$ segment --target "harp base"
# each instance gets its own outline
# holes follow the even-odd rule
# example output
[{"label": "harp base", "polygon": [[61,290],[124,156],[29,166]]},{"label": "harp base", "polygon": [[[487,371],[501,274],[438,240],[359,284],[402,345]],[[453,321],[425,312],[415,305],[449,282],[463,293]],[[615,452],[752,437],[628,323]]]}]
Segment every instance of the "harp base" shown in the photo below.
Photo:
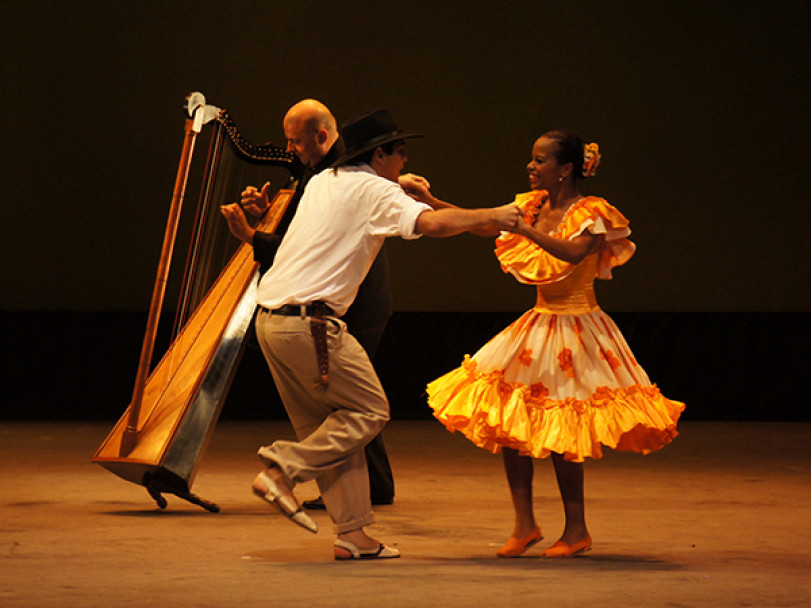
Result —
[{"label": "harp base", "polygon": [[176,473],[164,467],[146,463],[119,461],[97,461],[102,466],[122,478],[133,483],[144,486],[149,494],[156,502],[159,508],[165,509],[168,504],[163,494],[172,494],[190,503],[201,507],[210,512],[216,513],[220,511],[220,507],[215,503],[204,499],[191,492],[189,482]]},{"label": "harp base", "polygon": [[201,507],[210,512],[217,513],[221,510],[218,505],[210,501],[204,499],[191,492],[185,481],[163,468],[159,468],[153,472],[145,475],[142,483],[146,488],[149,494],[156,502],[159,508],[165,509],[168,504],[162,493],[170,493],[190,503]]}]

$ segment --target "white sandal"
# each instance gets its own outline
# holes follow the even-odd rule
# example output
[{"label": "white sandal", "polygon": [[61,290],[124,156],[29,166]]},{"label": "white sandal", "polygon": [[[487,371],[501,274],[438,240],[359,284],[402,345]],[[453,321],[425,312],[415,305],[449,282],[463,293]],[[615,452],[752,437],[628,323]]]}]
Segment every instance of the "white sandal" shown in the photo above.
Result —
[{"label": "white sandal", "polygon": [[346,557],[335,555],[335,559],[340,560],[354,560],[400,558],[400,551],[395,548],[389,547],[381,543],[375,548],[360,548],[348,541],[340,539],[336,539],[334,546],[347,551],[350,555]]},{"label": "white sandal", "polygon": [[300,526],[314,533],[318,533],[318,526],[303,509],[294,498],[284,495],[279,488],[277,483],[264,471],[259,474],[257,478],[268,491],[263,492],[254,486],[252,486],[253,491],[256,495],[277,507],[286,517]]}]

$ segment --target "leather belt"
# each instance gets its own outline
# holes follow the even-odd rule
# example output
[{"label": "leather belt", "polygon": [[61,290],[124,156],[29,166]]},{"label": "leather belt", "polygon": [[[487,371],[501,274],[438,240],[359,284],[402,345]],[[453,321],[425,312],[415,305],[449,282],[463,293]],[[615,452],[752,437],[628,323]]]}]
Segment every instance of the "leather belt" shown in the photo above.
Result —
[{"label": "leather belt", "polygon": [[[319,308],[322,316],[332,316],[334,314],[331,308],[322,302],[318,302],[308,305],[284,305],[279,308],[272,310],[260,305],[259,308],[265,312],[272,314],[284,316],[315,316]],[[304,310],[302,313],[302,306]]]},{"label": "leather belt", "polygon": [[328,365],[328,353],[325,316],[329,316],[334,314],[331,308],[322,302],[315,302],[309,305],[285,305],[277,309],[270,310],[260,305],[262,310],[273,315],[310,317],[310,330],[314,339],[317,363],[322,383],[327,386],[329,382]]}]

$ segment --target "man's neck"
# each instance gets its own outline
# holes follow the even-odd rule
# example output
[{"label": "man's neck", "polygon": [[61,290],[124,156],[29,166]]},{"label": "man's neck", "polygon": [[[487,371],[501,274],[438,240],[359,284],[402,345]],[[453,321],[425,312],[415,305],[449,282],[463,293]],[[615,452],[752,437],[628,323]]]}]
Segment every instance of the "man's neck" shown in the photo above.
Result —
[{"label": "man's neck", "polygon": [[312,169],[313,173],[318,173],[331,166],[342,154],[344,149],[342,140],[339,137],[332,145],[325,155]]}]

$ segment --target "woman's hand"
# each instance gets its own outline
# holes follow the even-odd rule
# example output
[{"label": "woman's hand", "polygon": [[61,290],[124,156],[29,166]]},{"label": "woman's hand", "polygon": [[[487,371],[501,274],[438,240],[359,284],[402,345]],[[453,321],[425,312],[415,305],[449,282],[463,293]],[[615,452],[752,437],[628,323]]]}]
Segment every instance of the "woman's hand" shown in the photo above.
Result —
[{"label": "woman's hand", "polygon": [[398,179],[399,184],[406,194],[418,201],[429,203],[429,199],[434,199],[430,192],[430,183],[424,177],[409,173],[400,175]]}]

